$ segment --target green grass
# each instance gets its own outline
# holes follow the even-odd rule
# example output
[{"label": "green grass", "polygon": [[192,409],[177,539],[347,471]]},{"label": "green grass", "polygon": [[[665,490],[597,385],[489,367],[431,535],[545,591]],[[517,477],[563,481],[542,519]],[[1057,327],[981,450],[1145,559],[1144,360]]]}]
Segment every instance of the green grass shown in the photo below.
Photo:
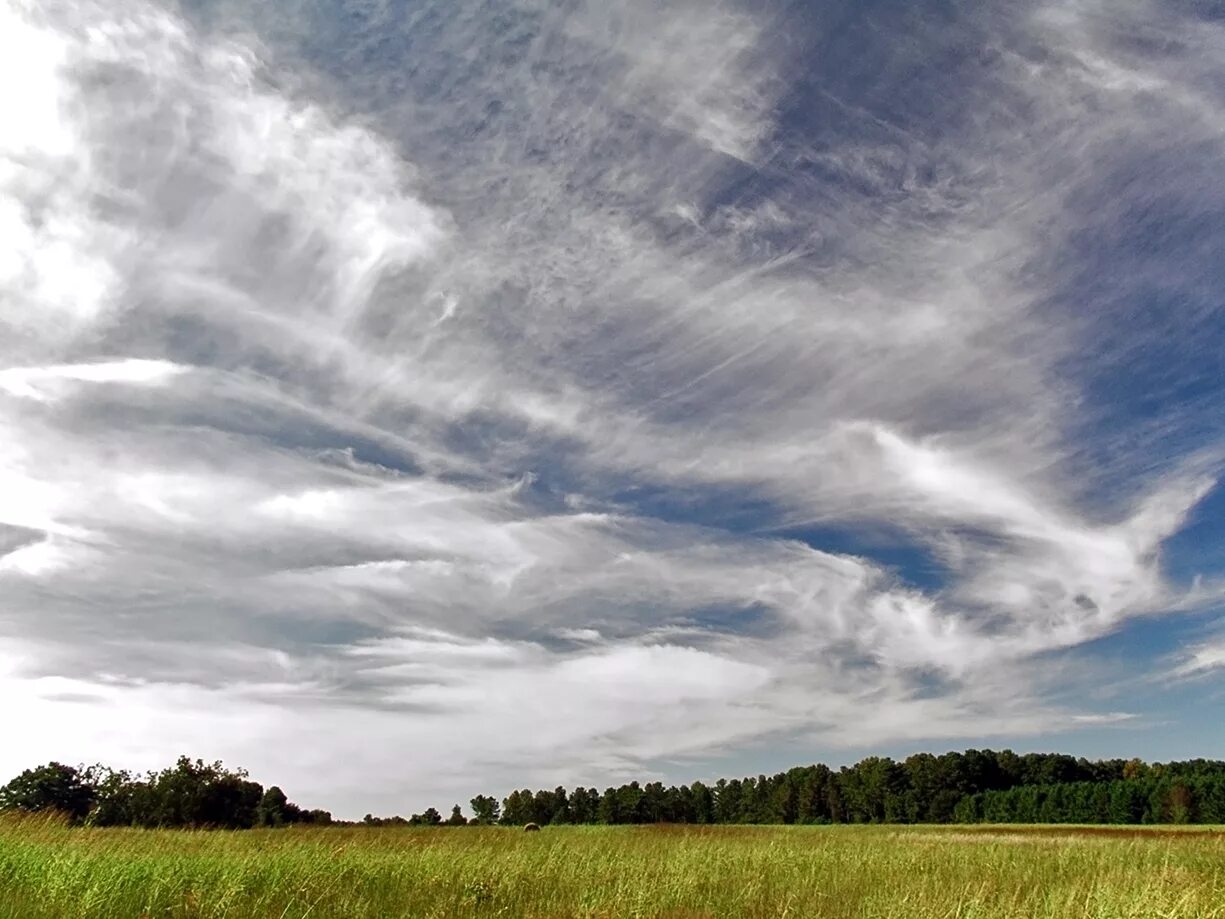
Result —
[{"label": "green grass", "polygon": [[1032,919],[1037,916],[1106,919],[1225,919],[1225,835],[1210,832],[1130,831],[1120,834],[1085,828],[719,827],[546,828],[536,835],[510,829],[296,829],[240,833],[70,829],[45,820],[0,821],[0,919],[164,919],[250,919],[384,919],[388,917],[839,917],[927,919]]}]

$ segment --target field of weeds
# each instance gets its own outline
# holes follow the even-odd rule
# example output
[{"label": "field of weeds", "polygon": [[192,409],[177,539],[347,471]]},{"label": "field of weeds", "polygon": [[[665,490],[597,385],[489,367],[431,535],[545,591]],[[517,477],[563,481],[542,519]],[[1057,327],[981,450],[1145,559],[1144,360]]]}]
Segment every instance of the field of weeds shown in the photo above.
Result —
[{"label": "field of weeds", "polygon": [[386,919],[392,917],[853,917],[932,919],[1071,917],[1090,919],[1225,919],[1225,835],[1219,832],[1051,827],[563,827],[532,834],[505,828],[415,829],[342,828],[212,832],[71,829],[42,819],[0,822],[0,919],[256,919]]}]

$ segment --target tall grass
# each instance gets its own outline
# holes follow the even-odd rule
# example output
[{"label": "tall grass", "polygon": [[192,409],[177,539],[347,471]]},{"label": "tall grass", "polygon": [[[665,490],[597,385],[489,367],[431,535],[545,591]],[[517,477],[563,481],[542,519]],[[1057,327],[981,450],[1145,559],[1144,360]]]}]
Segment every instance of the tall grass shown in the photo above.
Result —
[{"label": "tall grass", "polygon": [[533,835],[510,829],[296,829],[269,831],[211,832],[70,829],[49,820],[0,821],[0,919],[186,919],[368,919],[391,917],[839,917],[930,919],[1031,919],[1035,917],[1088,917],[1092,919],[1225,919],[1225,835],[1160,831],[1120,835],[1018,828],[953,829],[880,827],[550,828]]}]

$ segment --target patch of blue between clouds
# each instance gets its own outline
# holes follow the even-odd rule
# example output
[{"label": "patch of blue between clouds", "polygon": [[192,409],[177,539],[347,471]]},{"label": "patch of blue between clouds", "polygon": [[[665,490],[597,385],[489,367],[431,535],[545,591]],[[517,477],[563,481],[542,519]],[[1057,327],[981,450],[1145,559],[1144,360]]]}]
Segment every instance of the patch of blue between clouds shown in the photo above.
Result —
[{"label": "patch of blue between clouds", "polygon": [[799,540],[815,549],[832,554],[851,555],[863,558],[889,571],[905,584],[927,591],[938,591],[946,585],[949,573],[946,567],[931,553],[923,547],[907,541],[901,531],[893,531],[884,526],[843,527],[829,526],[812,526],[803,528],[774,530],[770,536]]},{"label": "patch of blue between clouds", "polygon": [[1197,576],[1218,573],[1225,562],[1225,486],[1219,483],[1193,510],[1184,527],[1164,542],[1162,551],[1163,569],[1172,582],[1189,587]]},{"label": "patch of blue between clouds", "polygon": [[716,529],[735,536],[799,541],[818,551],[832,554],[857,556],[888,570],[906,584],[927,591],[938,591],[947,584],[948,569],[926,548],[908,540],[902,531],[883,525],[838,526],[833,524],[790,526],[779,524],[787,518],[788,508],[744,488],[685,488],[639,485],[612,492],[608,498],[613,504],[630,507],[639,515],[673,523]]},{"label": "patch of blue between clouds", "polygon": [[[1203,638],[1206,630],[1218,620],[1220,613],[1214,609],[1189,613],[1180,613],[1175,616],[1151,616],[1131,620],[1115,632],[1078,646],[1073,650],[1065,650],[1047,655],[1052,659],[1060,657],[1102,663],[1124,663],[1135,673],[1134,665],[1138,663],[1148,664],[1177,653],[1182,648]],[[1153,672],[1146,666],[1141,672],[1149,673]]]}]

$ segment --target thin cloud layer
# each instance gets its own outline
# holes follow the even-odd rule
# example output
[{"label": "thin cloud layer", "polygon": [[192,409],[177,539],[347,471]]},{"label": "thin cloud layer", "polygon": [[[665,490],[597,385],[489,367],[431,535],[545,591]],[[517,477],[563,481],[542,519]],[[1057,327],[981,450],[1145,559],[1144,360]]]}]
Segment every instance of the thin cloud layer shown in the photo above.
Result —
[{"label": "thin cloud layer", "polygon": [[[1211,612],[1220,595],[1215,570],[1191,586],[1171,576],[1164,550],[1216,487],[1221,452],[1219,279],[1209,261],[1225,199],[1202,165],[1222,156],[1221,27],[1189,8],[1134,4],[1105,19],[1093,5],[973,5],[936,20],[934,10],[626,4],[345,6],[343,20],[295,7],[8,2],[0,7],[0,78],[27,88],[0,116],[0,685],[17,710],[3,769],[54,756],[151,767],[181,752],[228,758],[349,815],[550,782],[603,782],[784,739],[813,751],[1067,731],[1134,720],[1140,699],[1086,695],[1074,662],[1091,671],[1090,645],[1145,616]],[[1178,675],[1216,673],[1216,648],[1191,646]],[[1164,666],[1138,650],[1129,667]]]}]

